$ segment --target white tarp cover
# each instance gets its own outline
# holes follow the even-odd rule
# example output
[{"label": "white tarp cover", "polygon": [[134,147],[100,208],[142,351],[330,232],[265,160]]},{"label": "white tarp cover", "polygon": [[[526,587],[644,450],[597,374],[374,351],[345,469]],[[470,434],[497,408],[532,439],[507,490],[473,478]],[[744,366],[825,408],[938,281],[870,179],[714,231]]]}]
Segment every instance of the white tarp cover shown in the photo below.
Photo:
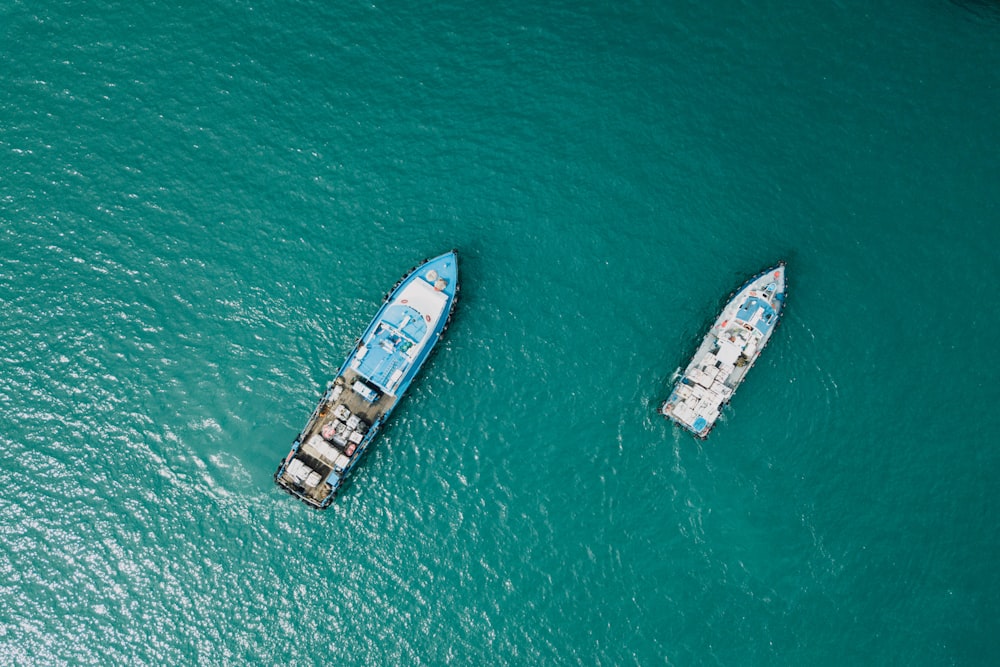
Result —
[{"label": "white tarp cover", "polygon": [[319,435],[315,433],[307,442],[307,446],[315,452],[318,458],[324,459],[329,463],[333,462],[340,453],[331,446]]},{"label": "white tarp cover", "polygon": [[726,364],[735,364],[742,351],[740,346],[725,339],[719,339],[719,351],[717,352],[717,356],[720,361]]},{"label": "white tarp cover", "polygon": [[314,471],[310,468],[298,459],[293,459],[288,465],[286,469],[288,476],[298,483],[301,483],[310,473]]},{"label": "white tarp cover", "polygon": [[694,412],[691,407],[684,403],[680,403],[674,407],[673,412],[674,416],[681,421],[690,425],[693,424],[695,416]]},{"label": "white tarp cover", "polygon": [[731,389],[723,384],[719,381],[717,381],[712,385],[711,389],[714,393],[725,399],[731,395],[732,391]]}]

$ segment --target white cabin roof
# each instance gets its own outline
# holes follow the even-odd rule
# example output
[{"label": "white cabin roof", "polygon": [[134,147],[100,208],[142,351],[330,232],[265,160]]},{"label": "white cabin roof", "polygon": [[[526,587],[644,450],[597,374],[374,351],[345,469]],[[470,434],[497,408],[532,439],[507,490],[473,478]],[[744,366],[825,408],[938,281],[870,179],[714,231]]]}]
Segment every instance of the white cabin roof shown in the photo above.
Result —
[{"label": "white cabin roof", "polygon": [[405,301],[407,305],[415,309],[423,315],[430,315],[433,320],[437,319],[444,310],[448,299],[447,295],[437,290],[428,283],[421,279],[416,279],[406,286],[398,296],[395,303],[401,303]]}]

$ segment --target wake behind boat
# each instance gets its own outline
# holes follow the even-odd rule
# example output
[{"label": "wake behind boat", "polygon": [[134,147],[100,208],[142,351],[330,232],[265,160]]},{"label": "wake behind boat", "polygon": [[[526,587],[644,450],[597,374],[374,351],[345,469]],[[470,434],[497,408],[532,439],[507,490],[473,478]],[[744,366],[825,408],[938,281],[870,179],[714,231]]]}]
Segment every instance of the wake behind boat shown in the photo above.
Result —
[{"label": "wake behind boat", "polygon": [[729,402],[733,394],[770,339],[781,315],[786,296],[785,263],[781,263],[753,277],[738,290],[723,309],[660,410],[663,415],[699,437],[706,438],[716,422],[723,406]]},{"label": "wake behind boat", "polygon": [[386,297],[380,309],[344,363],[274,476],[276,483],[289,493],[314,507],[323,509],[329,506],[337,493],[392,412],[447,327],[458,296],[457,253],[453,251],[422,263],[403,277]]}]

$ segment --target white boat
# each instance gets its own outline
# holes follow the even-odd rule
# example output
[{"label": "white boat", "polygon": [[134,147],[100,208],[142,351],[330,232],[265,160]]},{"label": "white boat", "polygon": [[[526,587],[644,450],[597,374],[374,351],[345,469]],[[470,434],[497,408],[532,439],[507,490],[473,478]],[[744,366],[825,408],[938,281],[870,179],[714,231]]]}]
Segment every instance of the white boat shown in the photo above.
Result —
[{"label": "white boat", "polygon": [[734,293],[714,323],[685,370],[674,386],[669,397],[660,407],[660,413],[700,438],[706,438],[718,419],[722,409],[731,399],[733,394],[770,339],[781,317],[786,295],[785,264],[781,263],[754,276]]}]

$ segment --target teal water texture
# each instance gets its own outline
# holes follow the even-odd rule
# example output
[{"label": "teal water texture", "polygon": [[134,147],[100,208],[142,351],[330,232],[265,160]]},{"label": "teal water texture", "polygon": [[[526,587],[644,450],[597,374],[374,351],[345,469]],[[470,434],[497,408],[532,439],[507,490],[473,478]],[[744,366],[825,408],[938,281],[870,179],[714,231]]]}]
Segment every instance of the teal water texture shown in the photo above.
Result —
[{"label": "teal water texture", "polygon": [[[237,2],[57,3],[0,2],[0,461],[0,664],[695,665],[987,665],[998,656],[997,360],[1000,5],[994,2],[865,3],[525,2]],[[280,492],[270,476],[384,293],[416,261],[454,247],[461,252],[463,299],[449,333],[333,510],[315,513]],[[707,442],[684,435],[654,412],[726,295],[749,275],[783,258],[788,262],[790,293],[784,323]]]}]

